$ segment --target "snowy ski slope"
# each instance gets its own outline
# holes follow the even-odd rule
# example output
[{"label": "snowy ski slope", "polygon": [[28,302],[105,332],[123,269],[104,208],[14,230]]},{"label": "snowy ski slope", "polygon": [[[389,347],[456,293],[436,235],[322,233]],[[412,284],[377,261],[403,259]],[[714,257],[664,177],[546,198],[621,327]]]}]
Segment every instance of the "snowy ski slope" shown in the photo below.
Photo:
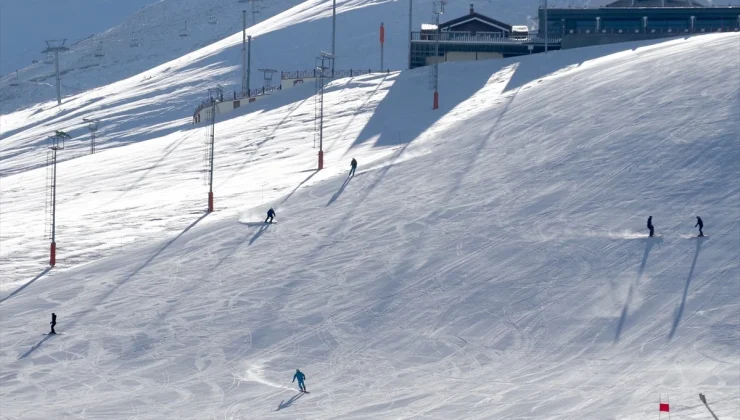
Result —
[{"label": "snowy ski slope", "polygon": [[[194,108],[206,97],[207,89],[220,84],[226,89],[226,95],[240,89],[242,33],[238,32],[211,44],[211,25],[193,26],[191,37],[209,44],[184,55],[183,46],[179,45],[176,24],[157,25],[162,32],[155,31],[149,35],[159,41],[148,50],[123,46],[113,54],[106,55],[103,60],[113,60],[110,66],[96,66],[65,74],[64,84],[79,79],[81,89],[97,87],[65,98],[61,108],[51,99],[55,94],[48,92],[36,97],[34,92],[26,92],[16,100],[12,98],[2,99],[3,111],[17,106],[30,105],[17,111],[0,114],[0,158],[23,155],[25,159],[16,159],[0,167],[0,176],[45,163],[35,149],[50,131],[63,129],[78,140],[72,147],[88,138],[83,118],[100,118],[102,122],[98,137],[98,147],[102,149],[157,138],[188,126]],[[315,58],[321,50],[330,50],[331,18],[330,1],[309,0],[250,28],[248,33],[252,36],[252,65],[251,84],[253,88],[261,86],[262,75],[256,69],[302,70],[315,68]],[[405,68],[407,61],[407,14],[400,13],[408,7],[398,2],[376,2],[372,0],[339,0],[338,5],[337,32],[337,68],[377,68],[379,64],[378,29],[380,21],[386,22],[385,64],[392,69]],[[167,1],[155,4],[158,13],[142,12],[147,18],[137,15],[131,18],[148,21],[162,15],[169,16],[165,20],[174,18],[167,15]],[[80,43],[73,53],[91,61],[95,43]],[[446,13],[451,17],[467,13],[467,4],[450,4]],[[124,44],[130,23],[111,30]],[[420,2],[417,7],[419,22],[426,21],[430,14]],[[536,5],[521,5],[522,9],[508,9],[510,14],[516,10],[536,11]],[[489,11],[502,11],[499,0],[488,5]],[[195,6],[184,1],[181,14]],[[76,154],[65,153],[59,158],[66,159]],[[51,84],[43,89],[54,91]]]},{"label": "snowy ski slope", "polygon": [[[327,169],[316,175],[311,136],[313,109],[311,87],[297,88],[258,103],[258,109],[217,123],[216,213],[204,215],[206,189],[201,182],[203,128],[179,127],[151,140],[60,163],[58,239],[62,264],[50,272],[44,269],[48,242],[43,240],[44,168],[34,168],[29,153],[3,155],[3,164],[19,169],[1,179],[0,405],[3,418],[394,419],[639,419],[656,416],[659,393],[670,394],[672,419],[706,419],[709,414],[696,396],[703,391],[718,418],[740,419],[740,290],[738,286],[738,119],[740,91],[739,69],[740,39],[737,34],[716,34],[669,41],[573,50],[513,60],[446,64],[441,67],[441,110],[429,110],[428,74],[423,70],[334,81],[326,96]],[[306,372],[309,395],[299,396],[290,380],[296,367]],[[43,337],[51,311],[59,314],[58,337]],[[695,239],[694,215],[702,215],[709,238]],[[261,223],[268,204],[276,207],[278,224],[266,226]],[[645,239],[645,219],[652,214],[659,238]],[[356,178],[344,177],[353,156],[361,163]],[[157,114],[161,124],[172,124],[166,111]],[[124,81],[105,89],[128,90]],[[20,140],[12,147],[32,147]]]},{"label": "snowy ski slope", "polygon": [[[271,68],[286,71],[313,69],[315,65],[314,60],[321,50],[331,50],[331,0],[286,0],[258,1],[260,12],[254,16],[258,23],[254,26],[250,3],[241,3],[236,0],[160,0],[132,15],[114,28],[83,40],[69,39],[71,50],[61,56],[63,96],[71,96],[130,77],[209,45],[218,40],[229,40],[221,45],[218,58],[235,66],[240,65],[242,10],[248,10],[248,34],[253,36],[253,55],[252,88],[261,87],[262,75],[257,68]],[[379,67],[378,27],[384,21],[386,31],[385,66],[393,70],[406,69],[408,53],[408,1],[356,0],[338,0],[337,5],[337,66],[342,69]],[[16,74],[8,74],[0,79],[0,113],[6,113],[41,102],[55,100],[54,65],[42,62],[30,65],[31,58],[42,60],[41,50],[44,45],[41,41],[26,48],[34,53],[0,57],[4,61],[13,60],[18,73],[19,86],[9,86]],[[477,11],[509,23],[536,26],[536,14],[540,0],[489,0],[474,4]],[[418,29],[422,23],[432,21],[432,3],[426,0],[414,0],[414,27]],[[550,7],[597,7],[609,0],[550,0]],[[442,18],[446,20],[467,14],[470,2],[450,1]],[[2,6],[5,20],[21,14],[29,7],[26,2],[10,2]],[[240,69],[235,69],[217,80],[230,88],[239,85]],[[67,25],[85,25],[84,21],[96,19],[81,9]],[[70,38],[61,28],[53,38]],[[96,58],[95,53],[99,44],[103,49],[105,56]],[[132,37],[136,38],[140,46],[135,48],[129,46]],[[188,37],[181,37],[179,33],[187,27]],[[210,17],[216,18],[216,24],[209,24]],[[16,39],[18,34],[7,34]]]}]

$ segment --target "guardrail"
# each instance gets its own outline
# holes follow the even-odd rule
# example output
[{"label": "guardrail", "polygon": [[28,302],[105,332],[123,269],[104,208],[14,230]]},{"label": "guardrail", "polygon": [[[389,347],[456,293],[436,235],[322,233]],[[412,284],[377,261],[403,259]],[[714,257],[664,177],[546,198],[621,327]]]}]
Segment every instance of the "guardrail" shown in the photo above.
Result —
[{"label": "guardrail", "polygon": [[[538,34],[518,35],[513,35],[493,33],[477,33],[473,34],[468,32],[443,32],[439,33],[422,31],[423,32],[412,32],[412,41],[436,43],[438,34],[440,43],[471,43],[494,44],[544,44],[545,39]],[[561,37],[552,35],[548,37],[548,43],[555,44],[561,42]]]},{"label": "guardrail", "polygon": [[193,113],[194,119],[199,112],[215,103],[218,103],[226,101],[234,101],[252,97],[258,97],[273,92],[281,90],[281,85],[272,87],[265,87],[253,89],[243,94],[240,92],[233,91],[232,95],[223,95],[217,99],[213,98],[204,101],[196,107]]},{"label": "guardrail", "polygon": [[564,31],[564,35],[571,35],[575,34],[584,35],[621,34],[681,34],[694,33],[698,34],[705,33],[730,32],[740,32],[740,27],[736,26],[732,26],[730,27],[705,27],[693,28],[693,29],[684,27],[656,28],[646,27],[648,28],[615,29],[614,28],[597,30],[593,29],[567,29]]},{"label": "guardrail", "polygon": [[[383,70],[361,69],[352,69],[348,70],[334,70],[334,78],[352,77],[376,73],[389,73],[390,69]],[[315,78],[319,77],[319,72],[316,70],[299,70],[295,71],[281,72],[281,80],[286,80],[308,78]],[[330,76],[330,71],[326,70],[324,77]]]}]

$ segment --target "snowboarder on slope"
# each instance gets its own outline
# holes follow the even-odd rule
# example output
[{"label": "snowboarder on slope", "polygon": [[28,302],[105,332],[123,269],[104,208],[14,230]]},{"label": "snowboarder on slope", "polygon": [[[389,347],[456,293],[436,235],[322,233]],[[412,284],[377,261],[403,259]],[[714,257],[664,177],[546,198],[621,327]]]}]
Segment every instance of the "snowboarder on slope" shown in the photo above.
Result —
[{"label": "snowboarder on slope", "polygon": [[56,334],[54,328],[56,324],[56,319],[57,317],[55,313],[52,313],[52,319],[50,323],[51,325],[51,330],[49,334]]},{"label": "snowboarder on slope", "polygon": [[649,236],[652,237],[654,236],[654,227],[652,223],[652,216],[649,216],[647,223],[647,227],[650,231]]},{"label": "snowboarder on slope", "polygon": [[268,223],[268,219],[270,223],[272,223],[275,216],[275,211],[271,208],[270,208],[267,213],[267,219],[266,217],[265,223]]},{"label": "snowboarder on slope", "polygon": [[700,233],[698,236],[701,237],[703,237],[703,223],[702,219],[698,216],[697,217],[697,222],[695,226],[696,228],[698,225]]},{"label": "snowboarder on slope", "polygon": [[351,170],[349,176],[354,176],[356,170],[357,164],[357,162],[355,158],[353,158],[351,162]]},{"label": "snowboarder on slope", "polygon": [[292,383],[293,381],[294,383],[297,378],[298,382],[299,388],[301,392],[307,392],[305,386],[304,382],[305,378],[305,374],[304,374],[298,369],[296,369],[296,374],[295,372]]}]

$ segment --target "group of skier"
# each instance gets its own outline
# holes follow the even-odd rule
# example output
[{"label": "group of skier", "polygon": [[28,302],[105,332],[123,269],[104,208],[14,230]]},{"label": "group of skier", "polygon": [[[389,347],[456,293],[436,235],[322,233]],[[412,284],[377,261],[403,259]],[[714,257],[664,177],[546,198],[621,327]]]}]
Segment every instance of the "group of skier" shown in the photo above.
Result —
[{"label": "group of skier", "polygon": [[[299,390],[304,393],[308,393],[305,386],[305,374],[298,369],[296,369],[292,382],[298,381]],[[265,223],[273,223],[276,214],[273,208],[270,208],[267,212],[267,218],[265,219]],[[696,216],[697,222],[694,227],[699,227],[699,237],[703,237],[703,220],[698,216]],[[351,168],[348,177],[354,177],[357,166],[357,162],[355,158],[353,158],[350,164]],[[649,230],[649,236],[654,237],[654,226],[652,222],[652,216],[649,216],[647,222],[647,227]],[[50,334],[56,334],[54,328],[56,324],[56,314],[52,312],[51,330]]]},{"label": "group of skier", "polygon": [[[698,227],[699,229],[699,233],[698,237],[704,237],[703,230],[703,223],[702,219],[698,216],[696,216],[697,222],[694,227]],[[652,216],[649,216],[648,220],[647,221],[647,227],[649,230],[649,236],[652,237],[654,236],[654,226],[652,223]]]},{"label": "group of skier", "polygon": [[[275,210],[271,207],[267,212],[267,216],[264,223],[273,223],[274,218],[276,215]],[[348,177],[354,177],[357,166],[357,162],[355,158],[352,158],[350,165],[351,167]]]}]

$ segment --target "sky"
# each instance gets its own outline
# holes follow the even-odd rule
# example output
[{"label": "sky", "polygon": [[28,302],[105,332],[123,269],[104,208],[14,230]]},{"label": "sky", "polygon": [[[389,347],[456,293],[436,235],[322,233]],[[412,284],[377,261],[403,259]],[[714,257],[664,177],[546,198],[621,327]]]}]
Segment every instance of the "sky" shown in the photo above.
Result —
[{"label": "sky", "polygon": [[30,64],[31,60],[43,58],[41,52],[45,45],[43,40],[50,39],[66,38],[68,45],[96,33],[104,31],[121,22],[128,16],[143,7],[158,0],[0,0],[0,74],[6,74]]}]

